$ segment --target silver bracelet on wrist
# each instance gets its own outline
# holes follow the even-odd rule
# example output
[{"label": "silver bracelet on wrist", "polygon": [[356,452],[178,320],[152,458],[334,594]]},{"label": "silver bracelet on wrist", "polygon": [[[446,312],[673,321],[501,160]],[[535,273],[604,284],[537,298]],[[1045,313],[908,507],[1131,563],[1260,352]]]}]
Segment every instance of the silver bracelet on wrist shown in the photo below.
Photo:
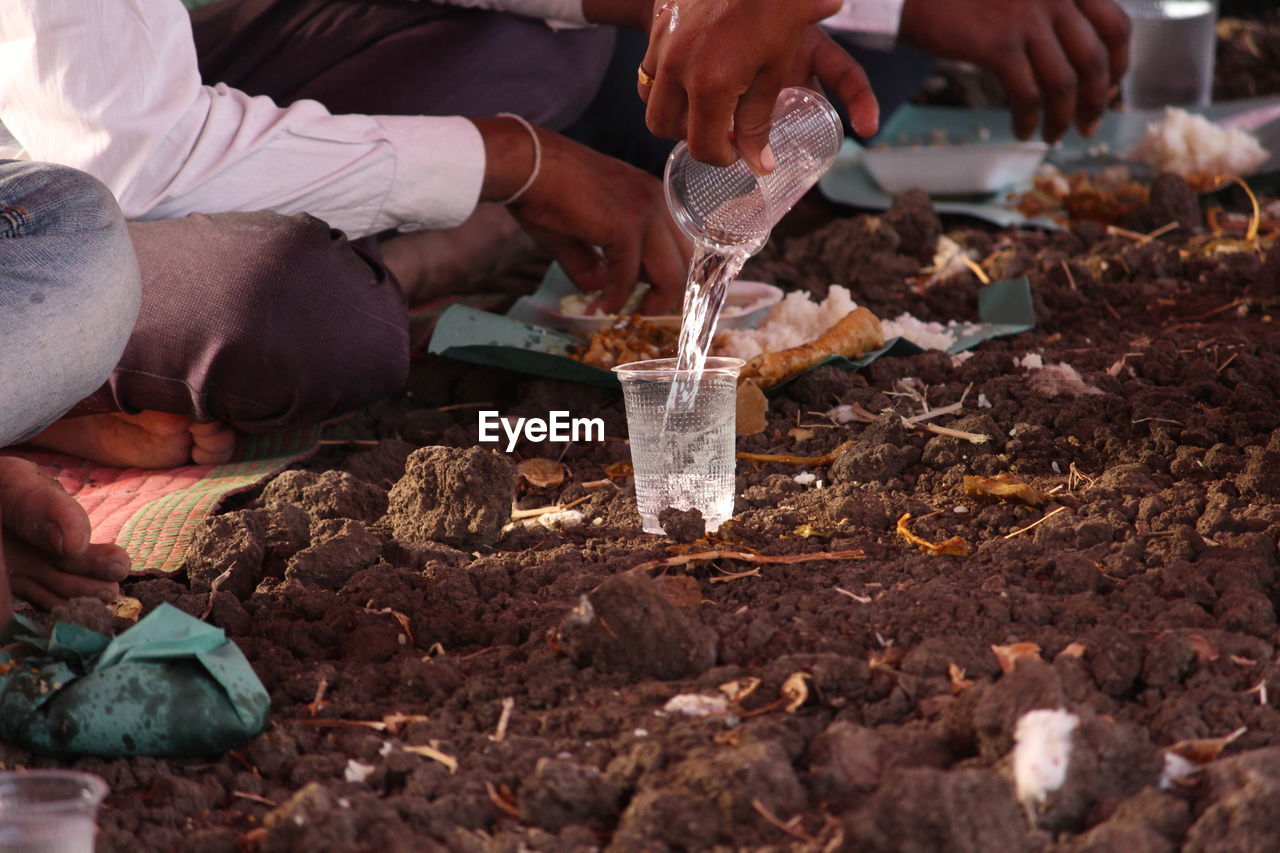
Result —
[{"label": "silver bracelet on wrist", "polygon": [[540,139],[534,127],[523,117],[514,113],[504,112],[498,114],[498,117],[504,117],[513,119],[523,126],[533,140],[534,152],[534,162],[532,170],[528,178],[521,187],[514,192],[511,196],[500,203],[504,205],[509,205],[516,202],[530,189],[540,172],[542,161],[542,149]]}]

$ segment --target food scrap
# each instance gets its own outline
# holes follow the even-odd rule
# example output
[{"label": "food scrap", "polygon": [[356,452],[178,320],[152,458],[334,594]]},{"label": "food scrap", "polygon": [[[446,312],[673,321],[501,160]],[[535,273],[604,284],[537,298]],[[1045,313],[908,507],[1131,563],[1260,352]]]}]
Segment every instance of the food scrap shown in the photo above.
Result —
[{"label": "food scrap", "polygon": [[924,539],[912,533],[907,526],[912,517],[910,513],[904,513],[899,519],[896,526],[897,532],[911,544],[932,555],[967,557],[970,553],[970,544],[963,538],[958,535],[941,542],[935,543]]}]

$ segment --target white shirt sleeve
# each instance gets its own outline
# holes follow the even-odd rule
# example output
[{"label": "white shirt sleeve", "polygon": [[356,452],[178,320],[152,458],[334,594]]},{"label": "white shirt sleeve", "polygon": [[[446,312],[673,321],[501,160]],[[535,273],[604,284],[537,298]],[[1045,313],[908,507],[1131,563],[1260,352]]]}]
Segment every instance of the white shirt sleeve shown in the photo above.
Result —
[{"label": "white shirt sleeve", "polygon": [[273,210],[282,213],[308,212],[357,237],[391,228],[447,227],[461,222],[475,206],[483,177],[485,151],[477,128],[465,118],[332,115],[316,101],[300,101],[285,108],[226,86],[202,86],[187,12],[177,0],[9,0],[0,16],[0,156],[62,163],[88,171],[112,188],[128,218],[169,218],[197,212]]},{"label": "white shirt sleeve", "polygon": [[865,36],[867,40],[879,45],[891,45],[896,40],[900,22],[904,0],[844,0],[839,11],[822,22],[824,26],[834,29],[856,32]]}]

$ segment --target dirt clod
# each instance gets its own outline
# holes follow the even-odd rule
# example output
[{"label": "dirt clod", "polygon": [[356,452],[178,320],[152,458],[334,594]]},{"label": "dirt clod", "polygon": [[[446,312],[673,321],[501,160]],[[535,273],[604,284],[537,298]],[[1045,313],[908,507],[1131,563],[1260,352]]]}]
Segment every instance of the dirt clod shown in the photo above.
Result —
[{"label": "dirt clod", "polygon": [[715,638],[713,633],[674,604],[653,581],[640,575],[622,574],[611,577],[583,599],[561,623],[558,631],[560,644],[580,666],[589,666],[605,671],[625,672],[634,677],[673,679],[693,676],[709,668],[715,661]]},{"label": "dirt clod", "polygon": [[516,484],[516,468],[505,456],[477,447],[462,450],[440,446],[430,446],[415,451],[408,459],[404,475],[391,490],[385,522],[396,538],[410,542],[436,541],[457,547],[473,547],[495,543],[508,519]]},{"label": "dirt clod", "polygon": [[661,526],[668,537],[678,542],[690,542],[705,537],[705,523],[701,511],[696,508],[685,510],[679,510],[672,507],[667,507],[659,512],[658,518]]}]

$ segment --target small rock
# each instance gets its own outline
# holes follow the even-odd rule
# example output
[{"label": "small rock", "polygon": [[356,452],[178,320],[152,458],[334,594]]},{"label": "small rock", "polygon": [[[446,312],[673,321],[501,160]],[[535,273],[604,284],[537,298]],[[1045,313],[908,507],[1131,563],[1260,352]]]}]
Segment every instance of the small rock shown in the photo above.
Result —
[{"label": "small rock", "polygon": [[391,490],[385,522],[396,538],[409,542],[437,541],[457,547],[473,547],[492,544],[499,538],[503,525],[509,520],[516,487],[516,468],[507,458],[492,451],[474,447],[463,450],[441,446],[420,448],[409,457],[404,475]]}]

